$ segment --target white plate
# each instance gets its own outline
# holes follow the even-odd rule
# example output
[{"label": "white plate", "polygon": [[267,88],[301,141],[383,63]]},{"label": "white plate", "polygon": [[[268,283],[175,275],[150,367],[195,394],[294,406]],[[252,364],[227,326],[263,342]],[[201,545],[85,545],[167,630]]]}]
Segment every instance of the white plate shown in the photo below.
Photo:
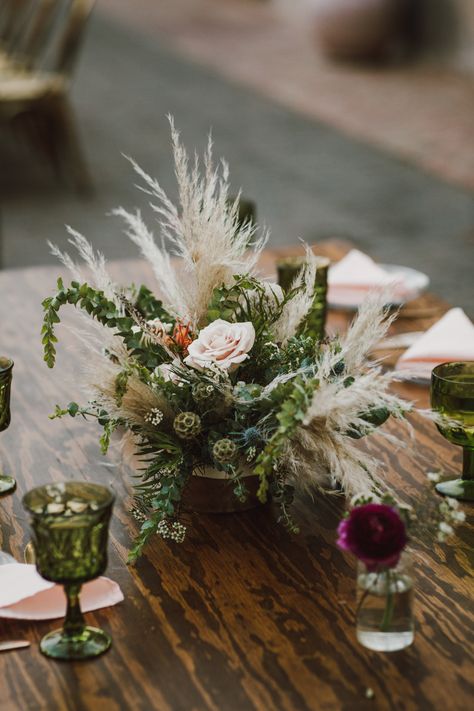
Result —
[{"label": "white plate", "polygon": [[[419,271],[409,267],[395,265],[382,264],[378,265],[388,273],[396,273],[403,277],[404,284],[411,294],[405,299],[394,300],[390,305],[396,306],[400,306],[407,302],[412,300],[420,295],[429,285],[429,277],[425,274]],[[328,306],[332,308],[343,310],[357,310],[365,297],[365,292],[360,301],[352,303],[338,303],[328,299]]]}]

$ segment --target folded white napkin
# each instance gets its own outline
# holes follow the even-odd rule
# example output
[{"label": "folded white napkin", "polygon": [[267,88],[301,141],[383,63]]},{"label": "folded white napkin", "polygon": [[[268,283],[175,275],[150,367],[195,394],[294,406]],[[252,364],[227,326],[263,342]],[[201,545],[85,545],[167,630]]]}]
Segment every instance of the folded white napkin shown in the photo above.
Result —
[{"label": "folded white napkin", "polygon": [[361,303],[370,291],[390,288],[395,298],[402,300],[411,296],[410,291],[404,282],[404,275],[386,271],[368,256],[356,249],[352,249],[347,255],[329,269],[328,278],[328,302],[333,304],[355,306]]},{"label": "folded white napkin", "polygon": [[[15,563],[0,566],[0,617],[7,618],[38,620],[54,619],[64,617],[66,610],[66,600],[62,586],[45,580],[37,573],[35,566]],[[116,604],[122,601],[124,597],[118,584],[105,577],[99,578],[84,584],[81,590],[81,608],[83,612],[87,612]]]},{"label": "folded white napkin", "polygon": [[452,308],[407,350],[399,359],[395,366],[397,370],[409,370],[420,377],[429,378],[432,370],[435,366],[445,362],[474,360],[474,326],[461,308]]}]

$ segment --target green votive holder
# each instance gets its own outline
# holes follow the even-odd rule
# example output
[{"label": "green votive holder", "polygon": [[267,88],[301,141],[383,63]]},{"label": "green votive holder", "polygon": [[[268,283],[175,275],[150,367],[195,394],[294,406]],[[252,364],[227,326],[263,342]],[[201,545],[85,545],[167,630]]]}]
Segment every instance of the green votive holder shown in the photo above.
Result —
[{"label": "green votive holder", "polygon": [[[4,356],[0,356],[0,432],[5,430],[9,427],[11,420],[11,412],[10,405],[13,362],[13,360]],[[0,496],[12,493],[16,487],[15,479],[2,473],[0,469]]]},{"label": "green votive holder", "polygon": [[37,570],[43,578],[63,585],[67,600],[66,618],[63,627],[48,634],[41,640],[40,647],[42,653],[49,657],[66,660],[79,660],[97,656],[108,650],[111,644],[111,638],[102,630],[85,625],[80,606],[80,591],[82,584],[98,577],[104,573],[107,565],[108,530],[114,499],[112,492],[104,486],[83,482],[66,482],[41,486],[30,491],[23,499],[24,507],[30,515],[33,545]]},{"label": "green votive holder", "polygon": [[[325,337],[325,329],[327,313],[327,285],[328,271],[330,263],[328,258],[317,256],[317,268],[314,287],[314,298],[311,310],[305,320],[305,332],[312,336],[319,341]],[[305,262],[305,257],[300,256],[281,259],[277,261],[277,265],[278,283],[286,293],[289,290],[294,280],[299,273]]]}]

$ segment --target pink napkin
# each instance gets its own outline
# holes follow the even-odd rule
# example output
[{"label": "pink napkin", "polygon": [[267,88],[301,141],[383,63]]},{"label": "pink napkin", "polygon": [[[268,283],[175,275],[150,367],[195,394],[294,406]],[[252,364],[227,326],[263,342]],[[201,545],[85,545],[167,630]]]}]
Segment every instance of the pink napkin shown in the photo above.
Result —
[{"label": "pink napkin", "polygon": [[[54,619],[64,617],[66,610],[66,600],[62,586],[46,581],[38,574],[34,565],[28,565],[15,563],[0,566],[0,617],[7,618],[38,620]],[[81,592],[81,608],[83,612],[87,612],[116,604],[122,601],[124,597],[118,584],[104,576],[83,585]]]},{"label": "pink napkin", "polygon": [[332,304],[352,306],[356,306],[360,304],[370,291],[390,288],[393,292],[394,297],[398,300],[403,300],[412,296],[411,292],[404,283],[404,278],[402,274],[390,273],[377,264],[368,256],[356,249],[352,249],[346,256],[330,268],[328,275],[328,302]]},{"label": "pink napkin", "polygon": [[474,326],[461,308],[454,308],[449,311],[409,348],[399,359],[395,366],[396,370],[404,371],[409,370],[416,376],[424,378],[429,378],[434,367],[440,363],[454,361],[465,361],[474,360]]}]

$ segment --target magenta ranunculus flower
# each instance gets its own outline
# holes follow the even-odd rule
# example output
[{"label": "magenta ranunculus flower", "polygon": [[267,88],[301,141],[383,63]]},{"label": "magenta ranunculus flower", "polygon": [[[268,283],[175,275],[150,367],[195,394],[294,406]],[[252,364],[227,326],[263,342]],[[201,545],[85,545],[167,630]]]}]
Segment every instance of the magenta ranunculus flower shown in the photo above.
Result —
[{"label": "magenta ranunculus flower", "polygon": [[382,567],[388,568],[396,566],[407,541],[407,537],[405,525],[396,509],[386,504],[369,503],[353,508],[348,517],[339,523],[338,532],[339,536],[337,541],[338,547],[351,552],[365,564],[370,571]]}]

